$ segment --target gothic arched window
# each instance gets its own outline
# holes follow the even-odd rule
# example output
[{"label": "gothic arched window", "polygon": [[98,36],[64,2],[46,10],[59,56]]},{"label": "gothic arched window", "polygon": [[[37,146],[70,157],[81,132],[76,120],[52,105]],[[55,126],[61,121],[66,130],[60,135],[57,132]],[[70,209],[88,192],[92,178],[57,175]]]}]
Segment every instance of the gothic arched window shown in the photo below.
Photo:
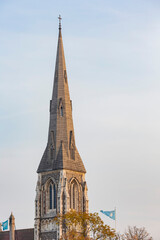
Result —
[{"label": "gothic arched window", "polygon": [[73,210],[74,209],[78,211],[78,197],[79,199],[78,192],[78,185],[76,181],[74,179],[72,183],[71,182],[70,197],[70,206]]},{"label": "gothic arched window", "polygon": [[52,181],[49,185],[49,209],[56,209],[57,205],[57,200],[56,187],[54,183],[53,185]]}]

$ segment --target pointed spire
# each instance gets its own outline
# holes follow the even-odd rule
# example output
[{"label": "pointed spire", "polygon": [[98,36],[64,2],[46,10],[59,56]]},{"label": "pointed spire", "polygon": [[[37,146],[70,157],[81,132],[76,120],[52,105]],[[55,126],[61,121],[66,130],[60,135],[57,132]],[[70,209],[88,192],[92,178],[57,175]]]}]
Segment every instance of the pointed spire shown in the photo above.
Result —
[{"label": "pointed spire", "polygon": [[56,62],[55,67],[54,82],[52,98],[50,102],[50,120],[47,146],[41,161],[37,172],[51,171],[58,169],[66,169],[85,173],[86,171],[82,161],[75,144],[74,130],[72,116],[72,104],[70,99],[66,68],[62,37],[61,28],[61,17],[60,14],[58,18],[59,20],[59,31],[57,51]]}]

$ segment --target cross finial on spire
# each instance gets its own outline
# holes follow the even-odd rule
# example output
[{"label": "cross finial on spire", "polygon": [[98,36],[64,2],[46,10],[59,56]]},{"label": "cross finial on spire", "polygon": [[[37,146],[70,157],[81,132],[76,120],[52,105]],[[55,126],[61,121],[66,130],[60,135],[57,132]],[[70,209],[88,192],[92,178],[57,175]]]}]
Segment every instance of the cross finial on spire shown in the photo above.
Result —
[{"label": "cross finial on spire", "polygon": [[62,19],[60,14],[58,18],[59,20],[59,29],[61,29],[61,21]]}]

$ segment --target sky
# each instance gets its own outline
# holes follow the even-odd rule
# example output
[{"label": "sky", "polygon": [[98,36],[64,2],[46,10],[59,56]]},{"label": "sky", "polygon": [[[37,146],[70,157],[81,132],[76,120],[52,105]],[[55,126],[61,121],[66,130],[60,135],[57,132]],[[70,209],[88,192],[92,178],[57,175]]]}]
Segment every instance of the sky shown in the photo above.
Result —
[{"label": "sky", "polygon": [[[116,206],[117,214],[117,231],[123,233],[129,226],[145,227],[155,240],[160,240],[160,170],[160,74],[160,2],[156,0],[83,0],[79,1],[71,0],[0,0],[0,7],[0,190],[0,222],[5,221],[13,211],[16,221],[16,229],[34,227],[34,204],[37,175],[36,171],[40,161],[47,142],[49,119],[49,102],[51,98],[58,36],[58,14],[62,15],[62,31],[70,93],[72,99],[76,144],[87,170],[86,178],[88,187],[89,205],[90,212],[97,212],[101,210],[113,210]],[[104,222],[114,228],[114,221],[99,213]]]}]

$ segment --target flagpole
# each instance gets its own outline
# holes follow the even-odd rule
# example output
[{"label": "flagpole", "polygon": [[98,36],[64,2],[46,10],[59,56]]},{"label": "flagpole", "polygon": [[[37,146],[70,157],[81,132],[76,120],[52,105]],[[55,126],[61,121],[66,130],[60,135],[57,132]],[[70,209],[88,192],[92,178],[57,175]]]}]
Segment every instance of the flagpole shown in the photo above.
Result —
[{"label": "flagpole", "polygon": [[115,209],[115,232],[116,230],[116,220],[117,222],[116,215],[116,206]]}]

